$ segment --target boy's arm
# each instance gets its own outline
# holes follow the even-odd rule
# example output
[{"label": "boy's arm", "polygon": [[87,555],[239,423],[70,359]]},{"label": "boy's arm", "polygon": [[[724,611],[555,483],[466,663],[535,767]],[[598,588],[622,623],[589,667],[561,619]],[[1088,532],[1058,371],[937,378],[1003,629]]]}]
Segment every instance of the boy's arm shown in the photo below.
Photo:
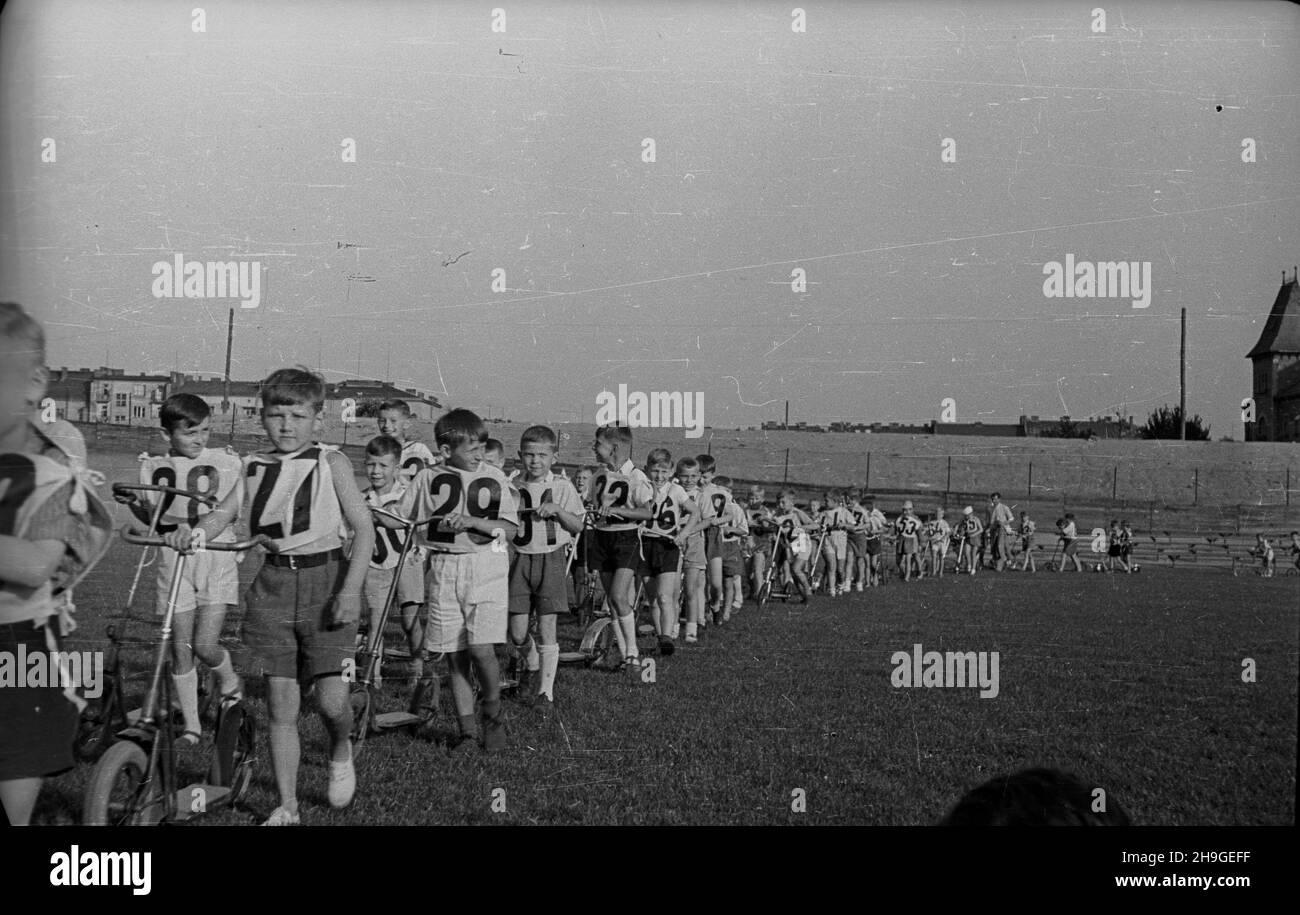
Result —
[{"label": "boy's arm", "polygon": [[349,562],[346,577],[337,594],[331,613],[331,621],[335,627],[360,620],[361,590],[369,565],[363,558],[373,555],[375,532],[373,518],[355,481],[351,460],[341,452],[331,451],[326,456],[333,478],[334,486],[343,514],[354,533],[351,555],[358,561]]},{"label": "boy's arm", "polygon": [[201,532],[200,543],[213,540],[236,520],[239,513],[241,497],[241,487],[234,487],[228,495],[192,529],[185,523],[179,524],[176,530],[162,537],[169,546],[180,552],[192,552],[195,531]]},{"label": "boy's arm", "polygon": [[49,539],[32,541],[9,535],[0,535],[0,580],[30,588],[36,588],[51,580],[65,552],[65,545],[62,541]]}]

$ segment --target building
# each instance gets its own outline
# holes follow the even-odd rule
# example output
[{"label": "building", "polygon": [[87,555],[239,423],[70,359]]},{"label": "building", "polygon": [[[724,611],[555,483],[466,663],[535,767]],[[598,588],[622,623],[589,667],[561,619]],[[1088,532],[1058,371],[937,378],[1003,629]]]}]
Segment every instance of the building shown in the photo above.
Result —
[{"label": "building", "polygon": [[207,403],[215,422],[220,422],[222,417],[229,418],[231,409],[240,417],[255,418],[261,415],[260,382],[236,381],[232,380],[229,385],[229,399],[224,379],[213,377],[189,376],[174,374],[171,394],[188,393],[199,397]]},{"label": "building", "polygon": [[90,381],[94,378],[95,371],[87,368],[73,369],[62,367],[58,369],[47,369],[47,383],[46,396],[55,402],[57,418],[77,422],[89,422],[98,411],[92,409],[90,397]]},{"label": "building", "polygon": [[1255,411],[1255,422],[1245,424],[1245,440],[1264,442],[1300,442],[1300,289],[1294,270],[1291,281],[1283,281],[1258,341],[1246,357],[1252,361],[1252,395]]},{"label": "building", "polygon": [[160,406],[167,395],[172,378],[167,375],[129,375],[120,369],[101,369],[96,371],[89,383],[91,410],[91,420],[121,425],[157,426]]},{"label": "building", "polygon": [[403,389],[385,381],[357,379],[327,386],[326,403],[326,415],[337,417],[341,415],[344,403],[352,399],[360,417],[370,412],[366,407],[375,408],[384,401],[401,399],[406,402],[414,419],[427,422],[435,421],[442,412],[442,406],[436,398],[417,389]]}]

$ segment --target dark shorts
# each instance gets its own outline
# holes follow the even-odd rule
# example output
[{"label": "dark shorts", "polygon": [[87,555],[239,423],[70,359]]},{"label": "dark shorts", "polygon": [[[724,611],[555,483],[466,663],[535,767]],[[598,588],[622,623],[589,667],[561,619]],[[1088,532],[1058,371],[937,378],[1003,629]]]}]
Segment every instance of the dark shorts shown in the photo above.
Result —
[{"label": "dark shorts", "polygon": [[855,556],[861,558],[867,556],[868,542],[865,533],[851,531],[849,534],[849,547]]},{"label": "dark shorts", "polygon": [[1075,556],[1077,549],[1077,539],[1075,540],[1068,540],[1065,542],[1063,551],[1065,556]]},{"label": "dark shorts", "polygon": [[1108,546],[1108,556],[1119,558],[1122,554],[1121,548],[1118,544],[1112,543]]},{"label": "dark shorts", "polygon": [[510,563],[509,580],[509,615],[526,615],[534,609],[539,615],[554,614],[568,611],[568,601],[565,577],[567,557],[564,549],[557,549],[550,552],[537,554],[516,553]]},{"label": "dark shorts", "polygon": [[620,569],[636,570],[640,561],[640,553],[639,538],[636,530],[604,531],[597,530],[589,533],[592,537],[588,559],[588,569],[605,574],[612,574]]},{"label": "dark shorts", "polygon": [[[72,768],[75,762],[72,750],[79,719],[77,708],[64,694],[61,686],[31,687],[33,686],[0,686],[0,781],[51,776]],[[0,650],[16,664],[20,644],[28,655],[48,653],[45,628],[37,628],[30,622],[0,625]]]},{"label": "dark shorts", "polygon": [[681,558],[681,550],[676,544],[666,539],[651,536],[643,538],[642,549],[644,560],[642,569],[643,574],[655,576],[666,574],[676,574],[679,570],[679,565]]},{"label": "dark shorts", "polygon": [[706,557],[709,562],[722,557],[721,529],[717,527],[711,527],[704,530],[705,542],[705,549]]},{"label": "dark shorts", "polygon": [[881,539],[877,537],[875,538],[864,538],[865,555],[870,556],[878,556],[881,552]]},{"label": "dark shorts", "polygon": [[739,541],[731,542],[724,542],[720,543],[720,551],[722,559],[724,576],[743,576],[745,571],[745,558]]},{"label": "dark shorts", "polygon": [[774,535],[769,534],[763,535],[755,535],[752,537],[753,543],[751,550],[751,555],[760,553],[766,558],[772,555],[774,539]]},{"label": "dark shorts", "polygon": [[[1120,557],[1126,560],[1130,557],[1131,551],[1131,546],[1126,544],[1126,545],[1121,546],[1120,551]],[[1297,559],[1297,565],[1300,565],[1300,556]]]},{"label": "dark shorts", "polygon": [[296,570],[264,563],[246,596],[246,612],[241,636],[249,655],[247,670],[250,675],[291,678],[305,684],[321,676],[341,673],[355,658],[356,620],[331,629],[328,621],[337,593],[347,573],[348,563],[340,559],[332,559],[322,564]]}]

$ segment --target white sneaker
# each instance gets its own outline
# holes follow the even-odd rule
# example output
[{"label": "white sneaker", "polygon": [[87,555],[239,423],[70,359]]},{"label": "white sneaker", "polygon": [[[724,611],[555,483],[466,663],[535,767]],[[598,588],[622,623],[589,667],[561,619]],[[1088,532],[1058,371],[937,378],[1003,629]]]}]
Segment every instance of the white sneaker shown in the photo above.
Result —
[{"label": "white sneaker", "polygon": [[276,808],[268,818],[260,825],[267,826],[293,826],[300,825],[300,817],[298,813],[289,811],[285,808],[281,806]]},{"label": "white sneaker", "polygon": [[354,796],[356,785],[355,769],[352,757],[352,748],[349,743],[349,759],[342,763],[330,761],[330,776],[327,792],[327,798],[331,806],[336,809],[344,808],[350,804]]}]

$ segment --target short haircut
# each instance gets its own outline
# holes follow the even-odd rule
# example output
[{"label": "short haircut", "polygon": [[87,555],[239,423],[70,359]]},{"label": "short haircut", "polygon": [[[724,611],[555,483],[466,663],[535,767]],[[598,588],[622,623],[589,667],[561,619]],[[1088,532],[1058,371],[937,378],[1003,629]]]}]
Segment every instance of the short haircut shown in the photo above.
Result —
[{"label": "short haircut", "polygon": [[966,793],[941,822],[945,826],[1023,826],[1039,825],[1131,826],[1130,817],[1111,796],[1107,795],[1104,812],[1093,812],[1094,789],[1074,776],[1055,769],[1032,769],[992,779]]},{"label": "short haircut", "polygon": [[608,424],[597,428],[594,433],[597,439],[614,442],[623,446],[630,453],[633,441],[633,434],[630,426],[615,424]]},{"label": "short haircut", "polygon": [[600,469],[593,465],[584,465],[576,469],[575,474],[585,472],[595,475]]},{"label": "short haircut", "polygon": [[667,465],[671,467],[673,463],[671,454],[667,449],[661,448],[656,448],[649,453],[646,463],[647,468],[650,468],[661,465]]},{"label": "short haircut", "polygon": [[504,444],[498,439],[489,437],[485,443],[485,452],[490,453],[499,453],[504,454]]},{"label": "short haircut", "polygon": [[261,398],[264,409],[271,406],[294,406],[308,404],[318,411],[323,408],[325,399],[325,383],[322,377],[306,368],[300,367],[285,368],[274,371],[261,384]]},{"label": "short haircut", "polygon": [[409,406],[405,400],[397,399],[390,399],[382,402],[379,406],[376,412],[378,414],[387,411],[396,411],[406,418],[412,415]]},{"label": "short haircut", "polygon": [[553,429],[544,425],[535,425],[529,427],[522,433],[519,446],[521,451],[529,444],[543,444],[549,446],[553,453],[557,450],[558,439]]},{"label": "short haircut", "polygon": [[993,492],[990,496],[990,498],[996,498],[1000,500],[1001,496],[999,492]]},{"label": "short haircut", "polygon": [[860,502],[862,495],[862,491],[856,488],[851,488],[847,491],[847,495],[850,500],[854,502]]},{"label": "short haircut", "polygon": [[1068,513],[1065,514],[1065,519],[1069,520],[1073,520],[1075,516],[1071,513],[1066,512]]},{"label": "short haircut", "polygon": [[780,491],[778,498],[781,499],[789,498],[793,501],[795,497],[795,492],[791,489],[786,488]]},{"label": "short haircut", "polygon": [[716,475],[713,480],[713,484],[720,487],[729,489],[732,484],[731,478],[724,475]]},{"label": "short haircut", "polygon": [[365,450],[366,455],[375,457],[392,456],[400,462],[402,447],[396,438],[386,435],[377,435],[367,443]]},{"label": "short haircut", "polygon": [[710,454],[697,455],[696,459],[699,463],[699,467],[702,473],[713,472],[716,468],[716,459]]},{"label": "short haircut", "polygon": [[29,314],[21,305],[11,302],[0,303],[0,337],[22,343],[28,346],[36,364],[43,366],[45,361],[45,338],[43,328],[40,322]]},{"label": "short haircut", "polygon": [[692,457],[687,456],[679,459],[676,465],[676,472],[679,476],[685,470],[699,470],[699,461]]},{"label": "short haircut", "polygon": [[208,404],[198,396],[187,393],[176,393],[166,398],[161,405],[159,417],[162,428],[168,432],[183,424],[187,427],[197,426],[210,417],[211,410]]},{"label": "short haircut", "polygon": [[489,440],[485,425],[480,417],[472,411],[459,407],[448,412],[438,419],[435,425],[435,440],[439,447],[446,446],[453,449],[469,441],[485,443]]}]

